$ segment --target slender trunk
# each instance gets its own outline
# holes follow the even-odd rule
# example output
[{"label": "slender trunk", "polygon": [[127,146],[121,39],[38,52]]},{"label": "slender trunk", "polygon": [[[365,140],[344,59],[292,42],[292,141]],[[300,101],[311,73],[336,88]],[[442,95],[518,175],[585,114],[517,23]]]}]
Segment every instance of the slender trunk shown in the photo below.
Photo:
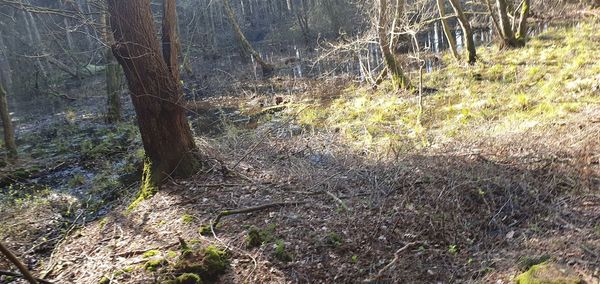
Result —
[{"label": "slender trunk", "polygon": [[163,57],[175,81],[178,83],[180,82],[180,75],[178,59],[179,51],[180,47],[177,32],[177,23],[176,0],[163,0],[163,10],[162,33],[162,47]]},{"label": "slender trunk", "polygon": [[388,14],[388,0],[379,0],[378,23],[378,28],[377,26],[379,41],[380,48],[382,52],[384,61],[389,75],[391,75],[394,85],[402,89],[406,89],[410,88],[410,85],[408,79],[405,75],[403,70],[400,64],[395,57],[391,48],[388,36],[389,32],[387,27],[388,25],[387,12]]},{"label": "slender trunk", "polygon": [[470,24],[464,13],[460,4],[459,0],[449,0],[452,7],[456,15],[462,29],[465,40],[467,52],[468,52],[468,63],[472,65],[476,62],[476,48],[474,42],[472,29]]},{"label": "slender trunk", "polygon": [[[110,48],[105,49],[104,59],[106,66],[105,70],[107,101],[107,110],[105,119],[107,123],[113,123],[121,121],[121,103],[120,96],[121,86],[119,70],[119,66],[114,57]],[[110,46],[115,43],[111,32],[109,32],[108,27],[110,25],[107,14],[103,13],[101,16],[101,20],[103,39],[106,44]]]},{"label": "slender trunk", "polygon": [[460,61],[460,57],[457,51],[456,42],[456,38],[452,35],[451,30],[449,26],[448,21],[445,17],[446,17],[444,0],[436,0],[440,16],[440,19],[443,30],[445,36],[448,41],[449,47],[451,51],[454,58],[458,61]]},{"label": "slender trunk", "polygon": [[503,40],[502,47],[513,47],[517,46],[517,42],[515,38],[509,18],[508,13],[508,9],[507,5],[506,0],[497,0],[498,11],[499,17],[499,23],[501,30]]},{"label": "slender trunk", "polygon": [[199,166],[199,162],[193,153],[196,147],[188,121],[183,106],[183,96],[180,84],[175,81],[164,58],[160,54],[160,45],[155,33],[150,0],[108,0],[108,10],[110,14],[110,21],[115,40],[113,47],[113,52],[116,58],[123,68],[129,87],[133,104],[135,109],[146,156],[144,169],[142,189],[139,198],[146,198],[155,193],[161,183],[168,177],[184,177],[194,174]]},{"label": "slender trunk", "polygon": [[492,5],[491,0],[484,0],[489,14],[492,20],[494,28],[498,36],[502,37],[503,35],[499,24],[499,20],[496,18]]},{"label": "slender trunk", "polygon": [[71,51],[75,49],[69,26],[68,20],[65,16],[65,18],[63,18],[63,22],[65,30],[66,40],[67,40],[67,44],[69,51]]},{"label": "slender trunk", "polygon": [[5,44],[4,39],[2,35],[2,31],[0,28],[0,83],[5,83],[6,89],[11,90],[13,85],[12,74],[11,68],[8,56],[8,49]]},{"label": "slender trunk", "polygon": [[[22,11],[23,19],[29,42],[30,43],[32,47],[36,48],[38,47],[38,43],[36,35],[34,33],[33,25],[35,25],[31,23],[31,20],[33,20],[33,17],[30,18],[31,14],[26,11]],[[48,75],[47,74],[46,68],[42,62],[39,58],[35,58],[35,63],[37,66],[38,71],[40,72],[43,78],[43,79],[47,79]]]},{"label": "slender trunk", "polygon": [[9,161],[13,161],[17,159],[17,149],[15,141],[15,135],[14,130],[9,112],[6,92],[0,81],[0,118],[3,124],[5,146],[7,151],[7,154]]},{"label": "slender trunk", "polygon": [[527,35],[527,19],[529,15],[530,7],[530,0],[524,0],[521,9],[521,11],[519,19],[517,31],[515,36],[517,41],[524,45],[525,40]]},{"label": "slender trunk", "polygon": [[263,77],[267,77],[271,76],[274,70],[274,66],[268,63],[263,60],[258,52],[254,49],[250,43],[246,38],[241,30],[236,18],[233,10],[230,5],[229,0],[223,0],[224,8],[230,23],[238,40],[245,51],[249,54],[254,57],[254,58],[262,68]]}]

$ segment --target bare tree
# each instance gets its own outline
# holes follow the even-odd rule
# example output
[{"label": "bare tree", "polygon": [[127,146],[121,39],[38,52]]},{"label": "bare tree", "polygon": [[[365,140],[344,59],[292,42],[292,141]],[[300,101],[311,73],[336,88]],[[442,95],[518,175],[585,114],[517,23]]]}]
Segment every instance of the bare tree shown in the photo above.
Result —
[{"label": "bare tree", "polygon": [[[498,24],[499,33],[502,38],[502,48],[508,48],[521,47],[525,45],[527,26],[527,21],[530,11],[530,0],[522,0],[516,10],[512,13],[509,12],[509,3],[505,0],[496,0]],[[513,19],[512,23],[509,19]]]},{"label": "bare tree", "polygon": [[470,23],[465,15],[461,6],[459,0],[449,0],[450,3],[455,13],[459,23],[462,29],[465,40],[466,49],[468,54],[467,58],[468,58],[467,62],[470,64],[474,64],[476,61],[476,48],[474,42],[472,29]]},{"label": "bare tree", "polygon": [[[395,32],[393,31],[396,19],[403,13],[404,0],[395,0],[396,4],[396,9],[392,13],[389,8],[389,0],[378,0],[377,32],[379,44],[383,57],[387,72],[390,75],[395,86],[402,89],[406,89],[410,88],[410,83],[404,72],[400,63],[396,58],[393,51],[394,36]],[[389,14],[395,15],[391,24],[388,19]]]},{"label": "bare tree", "polygon": [[234,12],[228,0],[223,0],[224,8],[228,19],[240,44],[245,52],[253,57],[261,67],[264,78],[271,76],[274,70],[274,66],[270,64],[263,60],[259,53],[254,49],[250,43],[246,38],[243,33],[239,25]]},{"label": "bare tree", "polygon": [[444,34],[448,42],[449,48],[454,58],[458,61],[460,60],[460,57],[457,51],[456,40],[454,36],[452,35],[451,30],[449,26],[448,20],[446,17],[446,12],[445,1],[443,0],[436,0],[436,2],[438,9],[440,17],[440,20]]}]

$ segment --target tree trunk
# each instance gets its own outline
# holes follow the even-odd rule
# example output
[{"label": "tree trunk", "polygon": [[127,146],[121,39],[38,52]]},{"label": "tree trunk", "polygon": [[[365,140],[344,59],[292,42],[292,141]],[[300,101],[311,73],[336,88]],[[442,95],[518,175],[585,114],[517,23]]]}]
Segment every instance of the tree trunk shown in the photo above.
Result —
[{"label": "tree trunk", "polygon": [[10,116],[8,108],[7,95],[5,90],[0,81],[0,118],[3,124],[4,138],[5,145],[9,161],[13,161],[17,159],[17,149],[15,141],[15,135],[14,130]]},{"label": "tree trunk", "polygon": [[270,77],[274,70],[274,66],[268,63],[263,60],[258,52],[254,49],[250,43],[246,38],[240,28],[233,10],[230,5],[229,0],[223,0],[223,2],[226,14],[237,38],[245,52],[254,57],[254,58],[261,67],[262,71],[263,77]]},{"label": "tree trunk", "polygon": [[391,75],[393,83],[396,87],[403,89],[408,89],[410,86],[408,79],[405,75],[400,64],[396,59],[391,48],[388,36],[390,33],[388,30],[388,21],[387,17],[388,11],[388,0],[379,0],[378,23],[378,31],[379,43],[383,56],[384,61],[389,75]]},{"label": "tree trunk", "polygon": [[449,0],[452,7],[456,15],[462,29],[465,40],[467,52],[468,52],[468,63],[472,65],[476,62],[476,48],[474,42],[472,29],[470,24],[464,13],[460,4],[459,0]]},{"label": "tree trunk", "polygon": [[167,64],[161,55],[159,41],[155,36],[154,23],[150,4],[150,0],[107,0],[110,17],[110,21],[116,43],[111,47],[116,58],[123,68],[129,87],[133,104],[135,109],[146,156],[144,168],[142,189],[139,198],[145,198],[153,194],[166,177],[185,177],[195,173],[199,166],[199,162],[193,153],[196,149],[191,130],[183,108],[183,97],[180,84],[174,80]]},{"label": "tree trunk", "polygon": [[162,47],[163,57],[175,81],[179,84],[180,80],[180,76],[178,60],[179,48],[179,42],[177,30],[177,23],[176,0],[163,0],[163,10],[162,33]]},{"label": "tree trunk", "polygon": [[[121,83],[119,71],[119,66],[114,57],[110,48],[105,50],[104,58],[106,66],[105,70],[107,101],[107,111],[105,119],[107,123],[113,123],[121,121],[121,102],[120,97],[121,87]],[[103,39],[106,44],[110,46],[114,44],[114,39],[111,32],[108,31],[109,21],[107,16],[105,12],[101,16],[101,22],[103,34]]]},{"label": "tree trunk", "polygon": [[519,19],[518,26],[516,34],[516,40],[520,42],[523,46],[524,45],[527,34],[527,19],[529,15],[530,7],[530,0],[524,0],[522,4],[521,11]]},{"label": "tree trunk", "polygon": [[501,31],[503,42],[500,48],[509,47],[517,47],[518,44],[514,35],[511,24],[509,20],[508,11],[506,0],[497,0],[499,24]]},{"label": "tree trunk", "polygon": [[[39,47],[38,46],[38,39],[34,33],[34,29],[33,28],[36,22],[32,23],[30,22],[34,20],[30,13],[26,11],[23,9],[22,13],[24,24],[28,37],[29,43],[35,48]],[[35,61],[38,70],[41,74],[44,80],[47,80],[48,74],[46,70],[46,68],[42,62],[39,58],[36,58]],[[39,36],[39,33],[36,35]],[[37,87],[37,83],[36,81],[36,85]]]},{"label": "tree trunk", "polygon": [[457,51],[456,43],[456,39],[455,38],[452,34],[449,26],[448,21],[445,17],[446,17],[444,0],[436,0],[438,9],[439,10],[440,20],[443,30],[445,36],[448,41],[449,47],[454,58],[458,61],[460,61],[460,57]]},{"label": "tree trunk", "polygon": [[492,5],[491,0],[484,0],[489,14],[490,14],[491,19],[495,30],[498,36],[502,37],[503,36],[501,30],[499,22],[494,13]]}]

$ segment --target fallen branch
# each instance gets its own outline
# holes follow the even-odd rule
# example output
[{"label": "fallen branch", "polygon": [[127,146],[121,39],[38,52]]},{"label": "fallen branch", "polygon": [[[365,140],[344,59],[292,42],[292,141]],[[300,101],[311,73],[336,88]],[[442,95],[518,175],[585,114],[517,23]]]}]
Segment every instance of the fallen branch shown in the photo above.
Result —
[{"label": "fallen branch", "polygon": [[35,284],[38,282],[25,265],[7,248],[1,243],[0,244],[0,252],[12,263],[16,266],[21,273],[22,278],[26,279],[28,281],[33,284]]},{"label": "fallen branch", "polygon": [[[0,275],[11,276],[9,277],[25,278],[25,276],[21,274],[13,272],[0,270]],[[35,278],[36,281],[43,284],[52,284],[54,283],[40,278]]]},{"label": "fallen branch", "polygon": [[230,210],[221,211],[217,216],[213,222],[211,226],[215,228],[223,217],[232,215],[248,213],[269,209],[277,207],[282,207],[286,206],[297,205],[307,203],[304,201],[296,201],[292,202],[279,202],[266,204],[253,207],[244,208],[240,209]]},{"label": "fallen branch", "polygon": [[362,282],[367,283],[377,282],[377,280],[381,278],[386,271],[392,267],[393,267],[400,257],[400,253],[404,251],[410,247],[416,244],[416,242],[410,242],[396,251],[394,255],[394,259],[379,271],[374,277],[367,279]]}]

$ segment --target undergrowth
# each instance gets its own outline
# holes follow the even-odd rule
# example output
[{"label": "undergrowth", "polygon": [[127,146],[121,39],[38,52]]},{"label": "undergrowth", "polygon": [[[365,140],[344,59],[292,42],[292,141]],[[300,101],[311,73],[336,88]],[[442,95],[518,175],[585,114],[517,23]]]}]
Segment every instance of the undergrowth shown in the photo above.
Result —
[{"label": "undergrowth", "polygon": [[[416,95],[395,92],[386,81],[374,91],[369,88],[352,86],[345,89],[340,97],[327,104],[313,102],[300,105],[295,111],[302,109],[297,121],[307,129],[324,129],[342,133],[348,142],[365,151],[384,152],[423,148],[458,137],[495,137],[522,132],[541,125],[552,123],[600,103],[599,89],[600,79],[600,48],[597,43],[600,39],[596,32],[600,24],[595,22],[581,22],[577,27],[568,29],[560,28],[551,29],[530,40],[525,48],[500,51],[495,47],[483,47],[478,50],[479,60],[475,66],[467,67],[452,63],[439,70],[424,75],[424,86],[437,91],[423,95],[423,113],[420,113],[419,101]],[[453,62],[448,55],[445,62]]]}]

